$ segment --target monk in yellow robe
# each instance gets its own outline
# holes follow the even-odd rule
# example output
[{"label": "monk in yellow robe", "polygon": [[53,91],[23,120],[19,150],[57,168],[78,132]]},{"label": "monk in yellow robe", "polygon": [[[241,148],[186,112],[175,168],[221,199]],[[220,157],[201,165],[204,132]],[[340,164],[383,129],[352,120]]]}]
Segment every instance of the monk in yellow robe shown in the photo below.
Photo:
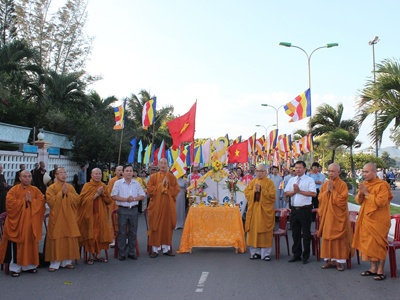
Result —
[{"label": "monk in yellow robe", "polygon": [[330,180],[326,181],[322,186],[318,197],[319,203],[319,207],[318,211],[320,220],[320,228],[318,232],[318,237],[322,237],[321,252],[321,257],[325,259],[326,263],[322,268],[324,269],[334,267],[339,271],[344,271],[343,265],[350,256],[354,256],[354,252],[351,247],[353,239],[353,232],[350,224],[348,208],[348,191],[347,184],[339,178],[340,168],[338,164],[334,163],[328,166],[328,173]]},{"label": "monk in yellow robe", "polygon": [[[111,195],[112,190],[116,181],[122,178],[123,178],[123,166],[119,166],[115,168],[115,175],[108,183],[107,187],[108,191]],[[119,208],[113,200],[109,206],[110,215],[109,220],[110,218],[110,231],[113,238],[113,242],[109,245],[112,247],[116,246],[115,245],[115,238],[113,224],[111,218],[111,212]],[[115,227],[115,231],[118,231],[118,223],[117,218],[116,216],[114,221]]]},{"label": "monk in yellow robe", "polygon": [[274,205],[276,200],[275,185],[271,179],[267,178],[265,165],[261,164],[257,166],[256,171],[257,176],[256,179],[251,181],[244,191],[246,198],[248,201],[248,208],[246,216],[245,230],[247,232],[247,244],[250,250],[250,259],[262,259],[266,261],[270,261],[270,255],[273,243],[273,231],[275,223],[275,212]]},{"label": "monk in yellow robe", "polygon": [[[91,178],[90,182],[84,185],[80,195],[80,202],[78,208],[78,215],[77,219],[79,228],[81,235],[79,239],[79,246],[84,246],[89,253],[89,260],[86,262],[90,265],[93,265],[94,261],[101,262],[109,262],[100,256],[100,251],[109,248],[109,244],[113,242],[109,222],[109,209],[108,207],[112,202],[110,194],[105,184],[101,181],[102,177],[102,173],[100,169],[96,168],[91,171]],[[94,253],[96,253],[96,257],[94,258]]]},{"label": "monk in yellow robe", "polygon": [[171,256],[175,256],[171,249],[173,231],[176,226],[177,217],[176,212],[176,198],[180,190],[180,188],[174,175],[168,171],[168,161],[163,157],[159,162],[160,171],[157,173],[152,175],[147,183],[147,187],[151,200],[148,206],[148,211],[149,229],[147,233],[149,237],[148,243],[152,246],[151,258],[155,258],[158,254],[158,251],[162,249],[164,254]]},{"label": "monk in yellow robe", "polygon": [[46,199],[50,209],[47,231],[45,253],[45,261],[50,261],[49,272],[53,272],[61,267],[69,269],[73,269],[72,260],[80,258],[78,238],[80,234],[77,222],[77,208],[80,200],[80,196],[76,192],[73,186],[66,183],[67,174],[65,168],[57,168],[54,175],[57,181],[48,188],[46,192]]},{"label": "monk in yellow robe", "polygon": [[383,280],[387,277],[384,273],[384,267],[388,246],[387,235],[391,226],[390,210],[389,206],[393,196],[389,184],[385,181],[376,177],[376,166],[372,163],[367,163],[363,169],[365,183],[360,183],[358,193],[355,199],[357,203],[361,204],[354,237],[353,248],[358,249],[364,262],[368,260],[371,262],[371,268],[360,275],[365,276],[375,276],[374,280]]},{"label": "monk in yellow robe", "polygon": [[38,188],[30,185],[32,178],[31,173],[27,170],[21,171],[19,179],[20,183],[12,188],[8,193],[6,197],[6,205],[7,217],[4,224],[3,235],[0,246],[0,263],[10,263],[10,273],[12,277],[18,277],[21,271],[32,273],[37,273],[37,267],[39,264],[39,246],[38,244],[42,237],[42,224],[45,211],[46,210],[44,196]]}]

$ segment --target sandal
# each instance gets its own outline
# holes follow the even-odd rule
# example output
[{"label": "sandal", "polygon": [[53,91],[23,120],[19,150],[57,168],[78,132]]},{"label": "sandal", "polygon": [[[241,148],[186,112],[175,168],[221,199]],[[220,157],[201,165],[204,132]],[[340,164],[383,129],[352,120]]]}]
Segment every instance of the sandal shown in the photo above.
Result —
[{"label": "sandal", "polygon": [[385,274],[376,274],[376,277],[374,277],[374,280],[381,281],[379,280],[383,280],[387,277],[386,276]]},{"label": "sandal", "polygon": [[322,269],[332,268],[336,266],[334,265],[333,265],[331,261],[328,261],[323,267],[322,265]]},{"label": "sandal", "polygon": [[97,258],[96,256],[94,261],[98,262],[102,262],[106,263],[109,261],[105,259],[104,259],[101,257]]},{"label": "sandal", "polygon": [[76,268],[72,265],[67,265],[64,267],[60,267],[62,268],[72,269]]},{"label": "sandal", "polygon": [[342,264],[341,263],[337,263],[336,267],[338,271],[344,271],[344,268]]},{"label": "sandal", "polygon": [[88,265],[93,265],[94,264],[94,260],[93,259],[89,259],[87,262]]},{"label": "sandal", "polygon": [[271,261],[271,260],[270,256],[266,256],[262,259],[265,261]]},{"label": "sandal", "polygon": [[48,271],[51,272],[55,272],[57,270],[53,268],[49,268]]},{"label": "sandal", "polygon": [[38,273],[38,271],[35,267],[35,269],[31,269],[26,271],[22,271],[22,272],[31,273]]},{"label": "sandal", "polygon": [[255,254],[251,256],[250,257],[251,260],[257,259],[261,259],[261,255],[260,255],[256,253],[257,254]]},{"label": "sandal", "polygon": [[16,272],[10,271],[11,278],[12,277],[19,277],[20,275],[21,274]]},{"label": "sandal", "polygon": [[361,272],[361,276],[377,276],[377,273],[374,273],[369,270],[366,270],[368,271],[364,271],[362,274]]}]

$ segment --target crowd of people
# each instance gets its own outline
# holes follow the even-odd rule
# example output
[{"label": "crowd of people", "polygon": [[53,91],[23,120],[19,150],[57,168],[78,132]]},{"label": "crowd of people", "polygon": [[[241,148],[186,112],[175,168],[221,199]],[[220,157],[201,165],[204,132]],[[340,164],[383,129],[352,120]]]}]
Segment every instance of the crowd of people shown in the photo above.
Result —
[{"label": "crowd of people", "polygon": [[[188,205],[186,195],[187,188],[209,171],[207,167],[201,168],[195,163],[179,180],[171,173],[166,159],[161,159],[157,167],[137,171],[130,165],[116,167],[109,174],[98,168],[93,168],[90,173],[90,182],[85,181],[85,165],[74,178],[74,186],[66,183],[67,173],[65,169],[56,165],[50,174],[51,179],[47,185],[42,181],[46,171],[42,162],[30,172],[21,165],[21,170],[17,173],[14,185],[11,189],[5,182],[0,164],[0,209],[7,212],[0,248],[0,263],[9,263],[10,276],[17,277],[23,272],[36,273],[39,262],[38,244],[42,237],[42,222],[48,204],[49,214],[44,251],[45,261],[49,262],[49,273],[61,268],[74,269],[72,261],[80,258],[80,246],[90,255],[86,263],[91,265],[97,262],[109,262],[99,254],[111,246],[117,247],[119,260],[137,259],[137,245],[138,215],[147,209],[148,217],[148,243],[151,247],[150,258],[156,258],[160,252],[168,256],[174,256],[171,246],[173,230],[184,227]],[[290,208],[290,224],[293,240],[291,264],[300,260],[304,265],[310,261],[311,225],[317,216],[311,212],[313,208],[317,208],[320,225],[318,236],[322,238],[321,256],[325,261],[324,269],[333,267],[343,272],[346,260],[354,255],[354,249],[359,250],[362,259],[371,262],[371,268],[360,275],[373,276],[375,280],[385,280],[384,267],[388,243],[386,237],[390,227],[389,203],[393,197],[388,183],[380,178],[374,164],[369,163],[364,166],[358,192],[355,201],[361,205],[355,233],[350,226],[348,207],[348,185],[339,178],[340,167],[337,163],[328,166],[328,180],[316,162],[308,172],[304,161],[298,161],[281,175],[278,167],[272,166],[268,171],[265,165],[251,165],[246,173],[241,168],[225,169],[246,184],[245,195],[248,202],[244,225],[251,259],[269,261],[273,242],[273,232],[276,220],[275,210],[279,208]],[[118,239],[115,238],[111,212],[117,210]]]}]

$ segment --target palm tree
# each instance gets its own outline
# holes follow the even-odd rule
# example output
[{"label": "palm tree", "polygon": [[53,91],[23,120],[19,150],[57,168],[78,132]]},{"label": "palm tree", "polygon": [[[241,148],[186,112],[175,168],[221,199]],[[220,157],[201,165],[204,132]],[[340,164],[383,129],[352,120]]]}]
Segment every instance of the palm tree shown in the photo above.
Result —
[{"label": "palm tree", "polygon": [[392,121],[395,121],[393,129],[399,128],[400,124],[400,62],[395,59],[392,60],[388,59],[377,65],[376,76],[376,82],[369,80],[359,94],[358,105],[360,110],[357,116],[360,123],[364,122],[367,117],[372,114],[377,113],[377,126],[373,125],[373,128],[369,135],[373,142],[380,144],[382,140],[383,133],[388,127]]},{"label": "palm tree", "polygon": [[309,134],[309,132],[303,129],[296,129],[293,133],[293,141],[295,141],[299,140]]},{"label": "palm tree", "polygon": [[[157,107],[155,119],[155,123],[146,130],[142,128],[142,114],[143,108],[146,102],[154,98],[156,95],[150,96],[149,92],[145,90],[141,90],[138,95],[132,94],[130,98],[128,98],[128,109],[133,119],[135,126],[137,129],[137,134],[142,140],[146,140],[148,145],[153,142],[160,143],[164,139],[167,144],[172,144],[172,140],[166,127],[166,122],[174,118],[172,114],[173,110],[173,106]],[[153,137],[153,132],[155,133]]]},{"label": "palm tree", "polygon": [[[315,137],[326,135],[331,133],[335,131],[340,128],[344,128],[342,119],[343,111],[343,104],[338,102],[336,109],[328,104],[323,104],[317,107],[316,112],[310,120],[311,124],[312,132]],[[332,146],[332,156],[331,161],[334,162],[336,150],[336,147]]]},{"label": "palm tree", "polygon": [[111,96],[104,99],[102,99],[98,93],[94,91],[92,91],[88,97],[89,102],[94,112],[98,112],[103,111],[108,108],[110,108],[110,105],[116,101],[118,100],[115,96]]},{"label": "palm tree", "polygon": [[351,165],[352,177],[355,181],[355,167],[353,157],[353,148],[359,148],[362,143],[356,139],[359,133],[359,125],[357,121],[353,120],[345,120],[341,122],[341,128],[339,128],[329,134],[329,146],[335,149],[340,146],[343,146],[350,151],[350,159]]},{"label": "palm tree", "polygon": [[40,79],[43,74],[43,71],[36,61],[38,57],[36,52],[27,46],[26,42],[19,40],[14,40],[0,49],[0,102],[10,108],[8,101],[10,94],[21,94],[25,100],[27,100],[33,97],[37,97],[42,98],[43,94],[39,83]]}]

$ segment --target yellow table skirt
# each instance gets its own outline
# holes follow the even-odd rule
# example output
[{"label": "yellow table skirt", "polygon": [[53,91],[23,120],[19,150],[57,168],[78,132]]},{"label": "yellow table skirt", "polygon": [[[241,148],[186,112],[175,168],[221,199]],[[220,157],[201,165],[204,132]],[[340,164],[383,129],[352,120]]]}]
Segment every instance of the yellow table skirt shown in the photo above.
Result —
[{"label": "yellow table skirt", "polygon": [[178,253],[190,252],[192,247],[234,247],[242,253],[246,251],[246,247],[241,213],[238,207],[191,207],[187,216],[181,240],[180,249]]}]

